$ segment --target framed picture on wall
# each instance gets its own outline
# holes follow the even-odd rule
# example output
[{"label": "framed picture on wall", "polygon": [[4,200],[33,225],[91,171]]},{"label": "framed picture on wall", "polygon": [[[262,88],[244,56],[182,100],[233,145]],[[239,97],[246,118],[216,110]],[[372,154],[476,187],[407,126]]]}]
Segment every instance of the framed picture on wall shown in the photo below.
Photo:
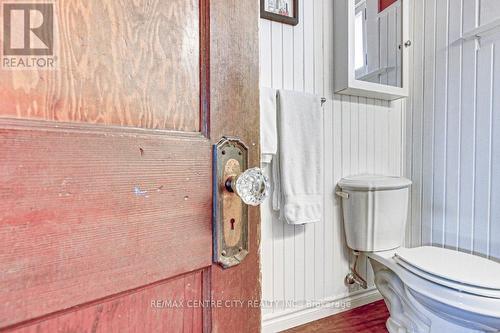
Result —
[{"label": "framed picture on wall", "polygon": [[267,19],[287,24],[293,25],[297,25],[299,21],[298,16],[298,0],[260,0],[260,6],[261,18]]}]

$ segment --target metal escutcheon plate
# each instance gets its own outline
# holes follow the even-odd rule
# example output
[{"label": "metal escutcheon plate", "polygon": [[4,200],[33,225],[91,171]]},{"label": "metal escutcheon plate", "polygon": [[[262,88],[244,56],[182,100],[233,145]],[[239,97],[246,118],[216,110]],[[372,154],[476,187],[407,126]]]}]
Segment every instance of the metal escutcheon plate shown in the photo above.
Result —
[{"label": "metal escutcheon plate", "polygon": [[214,147],[213,154],[213,178],[214,189],[213,198],[213,262],[220,264],[223,268],[228,268],[239,264],[248,254],[248,206],[244,205],[237,194],[226,190],[225,183],[228,178],[236,176],[247,169],[248,149],[245,144],[236,138],[223,137]]}]

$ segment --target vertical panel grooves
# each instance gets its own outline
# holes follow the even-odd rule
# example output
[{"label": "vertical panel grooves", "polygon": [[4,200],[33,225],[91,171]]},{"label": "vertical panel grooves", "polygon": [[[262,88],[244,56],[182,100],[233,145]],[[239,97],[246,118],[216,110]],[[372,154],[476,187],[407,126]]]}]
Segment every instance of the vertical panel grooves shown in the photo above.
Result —
[{"label": "vertical panel grooves", "polygon": [[491,195],[492,187],[492,168],[493,160],[492,162],[493,148],[493,113],[494,91],[494,79],[495,57],[495,44],[491,44],[491,56],[490,71],[491,75],[490,86],[489,116],[489,155],[488,184],[487,215],[487,219],[486,254],[487,258],[490,258],[491,250],[491,210],[492,204],[491,200],[492,194]]},{"label": "vertical panel grooves", "polygon": [[475,0],[475,27],[479,27],[480,23],[481,4],[481,0]]},{"label": "vertical panel grooves", "polygon": [[[444,246],[492,258],[498,261],[497,237],[499,209],[495,204],[499,189],[491,183],[496,180],[497,174],[495,162],[497,158],[496,141],[499,125],[496,121],[497,100],[495,96],[498,89],[496,82],[498,78],[497,44],[500,40],[500,33],[492,33],[477,44],[473,41],[457,41],[461,35],[500,16],[500,8],[488,5],[484,0],[447,0],[446,4],[436,0],[415,2],[415,13],[413,31],[415,39],[412,62],[414,68],[411,91],[412,95],[408,103],[412,113],[407,119],[408,136],[413,142],[407,155],[410,171],[417,188],[412,189],[412,244],[425,243],[429,238],[434,245]],[[422,239],[418,243],[417,230],[421,231]],[[419,19],[417,14],[423,11],[424,15]]]},{"label": "vertical panel grooves", "polygon": [[[427,53],[433,51],[427,44],[427,40],[426,36],[429,36],[432,31],[428,28],[429,25],[422,22],[424,27],[424,32],[422,36],[423,53],[422,64],[423,75],[422,98],[422,110],[421,123],[422,121],[421,129],[422,135],[421,142],[421,157],[420,161],[421,165],[420,186],[420,217],[419,215],[420,223],[420,242],[423,243],[426,236],[424,232],[424,225],[423,220],[425,219],[424,212],[424,191],[427,178],[425,178],[424,166],[424,157],[426,153],[425,148],[426,130],[425,123],[428,111],[426,109],[428,96],[427,95],[426,86],[425,82],[432,79],[429,75],[424,65],[426,61]],[[424,1],[422,19],[425,21],[428,9],[428,1]]]},{"label": "vertical panel grooves", "polygon": [[[438,1],[434,1],[433,24],[433,72],[432,85],[433,89],[432,100],[432,135],[431,142],[433,143],[430,154],[431,158],[431,169],[434,170],[435,162],[435,119],[436,97],[436,63],[437,23],[437,5]],[[431,189],[429,194],[429,198],[431,198],[430,207],[431,214],[429,215],[430,219],[430,238],[430,244],[433,244],[434,217],[433,213],[434,211],[434,185],[435,181],[434,176],[435,172],[431,172],[431,177],[432,181],[429,187]]]},{"label": "vertical panel grooves", "polygon": [[[445,130],[444,135],[444,140],[443,144],[444,148],[444,153],[443,174],[445,177],[442,178],[446,179],[447,148],[446,140],[448,132],[448,95],[449,97],[448,90],[449,52],[449,48],[448,47],[449,43],[450,23],[449,17],[450,11],[450,0],[446,0],[446,38],[445,42],[446,56],[446,66],[445,73],[446,81],[445,88],[445,109],[446,111],[444,117]],[[445,243],[446,227],[446,222],[445,213],[447,209],[447,199],[446,182],[444,179],[443,183],[443,199],[444,209],[442,215],[442,236],[441,241],[443,248]]]},{"label": "vertical panel grooves", "polygon": [[[478,74],[477,76],[478,68],[478,53],[476,49],[474,56],[474,77],[473,112],[473,149],[472,153],[473,157],[472,172],[472,186],[471,191],[472,195],[471,212],[471,227],[470,231],[471,233],[470,242],[471,240],[470,249],[470,253],[474,253],[474,239],[475,209],[476,171],[476,166],[477,158],[476,153],[477,131],[477,124],[476,120],[477,116],[477,96]],[[479,5],[477,5],[477,13],[479,13]],[[476,27],[478,24],[478,17],[476,20]],[[476,4],[478,4],[480,0],[476,0]]]},{"label": "vertical panel grooves", "polygon": [[[325,195],[323,201],[323,220],[325,221],[327,218],[326,205],[328,204],[327,199],[328,198],[327,193],[328,189],[326,181],[329,178],[326,178],[326,173],[331,171],[326,169],[327,161],[326,159],[327,153],[330,147],[325,144],[323,147],[323,155],[325,159],[325,163],[324,176],[325,182],[324,180],[323,192]],[[323,297],[326,296],[326,281],[328,277],[326,276],[327,272],[326,267],[326,246],[327,242],[326,235],[326,227],[325,225],[322,234],[322,240],[324,248],[323,265],[323,284],[322,288],[323,292]],[[325,62],[324,52],[325,48],[324,38],[325,26],[324,22],[325,20],[325,15],[324,0],[322,1],[321,20],[321,29],[322,33],[321,44],[321,53],[323,61]],[[325,76],[326,69],[325,71],[326,64],[323,68],[322,83],[322,96],[327,97],[325,86],[326,86],[325,80],[326,74]],[[327,120],[328,118],[324,116],[324,128],[325,142],[328,131],[327,127],[328,125]],[[329,112],[328,108],[329,104],[325,103],[324,106],[324,112]]]},{"label": "vertical panel grooves", "polygon": [[[312,81],[313,93],[317,93],[316,70],[317,65],[316,58],[316,37],[315,24],[316,20],[315,11],[315,6],[318,1],[313,1],[312,8],[312,37],[311,35],[312,41]],[[317,274],[316,259],[314,255],[312,256],[313,264],[313,268],[312,272],[313,276],[312,280],[313,282],[312,288],[313,292],[312,293],[313,297],[316,297],[316,292]],[[313,239],[312,245],[313,249],[313,255],[318,253],[316,238],[316,229],[317,225],[315,222],[313,225],[305,226],[312,229]]]},{"label": "vertical panel grooves", "polygon": [[[325,163],[324,188],[325,192],[323,213],[324,219],[318,225],[288,226],[277,220],[269,205],[264,207],[262,217],[263,235],[261,256],[269,258],[262,261],[263,299],[273,301],[294,300],[298,302],[295,309],[287,309],[280,305],[270,309],[263,309],[263,320],[274,318],[300,308],[300,302],[309,301],[333,300],[353,291],[346,287],[343,280],[348,271],[349,252],[344,243],[344,231],[341,218],[341,204],[334,196],[335,185],[342,176],[360,172],[391,174],[400,174],[403,169],[404,129],[404,102],[389,103],[371,99],[333,95],[333,24],[333,3],[329,0],[299,1],[299,25],[292,27],[261,19],[261,49],[270,48],[261,52],[261,85],[314,93],[329,98],[324,107],[325,117],[324,129],[326,138],[324,147]],[[363,263],[363,273],[373,277],[368,265]]]},{"label": "vertical panel grooves", "polygon": [[[463,107],[462,98],[461,98],[463,91],[463,46],[464,45],[460,44],[460,58],[459,65],[460,63],[459,80],[459,110],[460,114],[458,118],[459,123],[458,126],[458,153],[457,153],[459,162],[462,154],[461,144],[462,140],[462,127]],[[461,192],[459,189],[457,192],[457,211],[456,221],[457,225],[456,240],[455,250],[459,250],[460,232],[460,222],[461,200]],[[460,19],[460,35],[463,35],[464,29],[464,0],[461,0]],[[456,179],[457,183],[460,184],[461,174],[461,163],[458,163],[457,167],[458,169],[457,171],[458,179]],[[457,188],[460,189],[460,187]]]},{"label": "vertical panel grooves", "polygon": [[[420,120],[421,118],[420,129],[420,150],[421,154],[420,159],[421,160],[416,162],[420,164],[420,170],[421,174],[419,176],[419,217],[418,221],[419,227],[419,239],[417,244],[423,244],[423,228],[422,217],[423,195],[423,185],[424,181],[422,176],[424,163],[423,155],[424,125],[424,112],[423,108],[415,112],[421,112]],[[422,107],[425,102],[425,97],[424,90],[426,75],[424,64],[425,64],[425,50],[426,52],[425,36],[427,32],[427,26],[425,23],[426,1],[422,1],[422,18],[421,27],[423,32],[421,41],[422,45],[421,70],[422,68],[422,85],[421,89],[422,95]]]}]

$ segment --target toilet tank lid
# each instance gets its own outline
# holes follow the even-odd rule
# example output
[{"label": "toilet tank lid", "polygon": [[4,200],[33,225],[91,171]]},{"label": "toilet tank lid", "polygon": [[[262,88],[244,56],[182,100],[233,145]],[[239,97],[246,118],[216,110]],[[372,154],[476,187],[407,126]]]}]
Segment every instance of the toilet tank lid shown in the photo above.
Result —
[{"label": "toilet tank lid", "polygon": [[361,191],[366,190],[364,191],[389,190],[407,188],[412,184],[411,180],[403,177],[392,176],[376,175],[363,174],[359,175],[349,176],[344,178],[340,180],[338,184],[340,188],[344,189],[348,189]]}]

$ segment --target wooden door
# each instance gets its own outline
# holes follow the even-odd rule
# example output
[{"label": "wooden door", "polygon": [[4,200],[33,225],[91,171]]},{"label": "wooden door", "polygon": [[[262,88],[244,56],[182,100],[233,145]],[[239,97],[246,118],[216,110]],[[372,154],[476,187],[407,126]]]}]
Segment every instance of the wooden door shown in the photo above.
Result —
[{"label": "wooden door", "polygon": [[[254,207],[249,210],[250,253],[240,266],[225,270],[212,264],[212,208],[211,157],[212,145],[223,135],[238,136],[250,146],[250,166],[258,164],[258,2],[251,0],[58,0],[52,2],[53,14],[53,68],[14,68],[4,61],[0,79],[0,331],[39,332],[256,332],[260,330],[260,310],[256,303],[260,298],[258,243],[259,235],[259,212]],[[50,34],[34,30],[40,26],[24,20],[43,43]],[[31,10],[29,6],[17,10]]]}]

